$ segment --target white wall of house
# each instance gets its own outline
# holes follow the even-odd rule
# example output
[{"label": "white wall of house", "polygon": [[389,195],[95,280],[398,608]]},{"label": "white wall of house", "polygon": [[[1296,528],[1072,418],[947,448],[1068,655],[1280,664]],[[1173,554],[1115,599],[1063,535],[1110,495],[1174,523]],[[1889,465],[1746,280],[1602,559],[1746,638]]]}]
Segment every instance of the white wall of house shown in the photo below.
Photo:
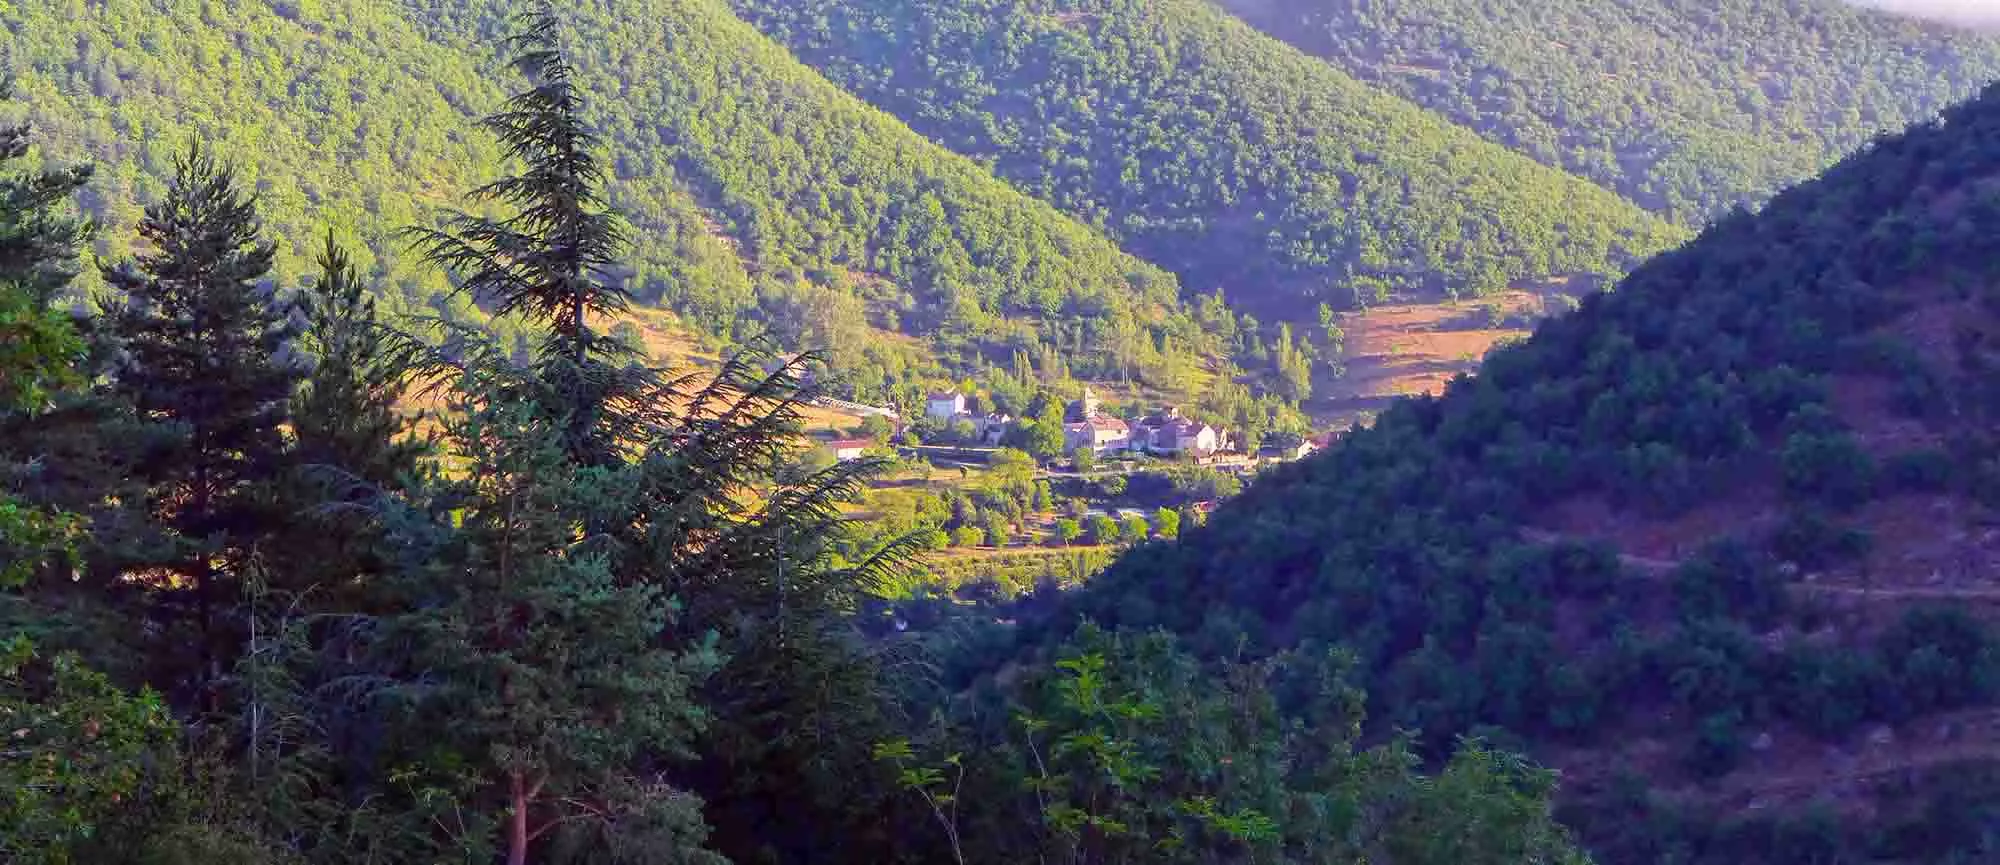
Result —
[{"label": "white wall of house", "polygon": [[926,407],[926,416],[930,419],[936,421],[949,421],[966,411],[966,400],[963,394],[954,394],[947,398],[939,398],[934,396],[927,400]]}]

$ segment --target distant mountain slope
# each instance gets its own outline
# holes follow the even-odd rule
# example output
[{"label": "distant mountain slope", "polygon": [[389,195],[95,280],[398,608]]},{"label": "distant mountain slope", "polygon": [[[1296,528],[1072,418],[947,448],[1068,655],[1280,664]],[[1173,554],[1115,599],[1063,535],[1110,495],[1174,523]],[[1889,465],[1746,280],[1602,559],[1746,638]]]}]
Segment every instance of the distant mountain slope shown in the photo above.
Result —
[{"label": "distant mountain slope", "polygon": [[[1159,351],[1163,341],[1216,355],[1180,302],[1172,276],[1124,254],[1103,236],[1024,195],[840,91],[731,15],[726,6],[705,0],[622,0],[564,5],[616,173],[611,194],[638,228],[630,276],[641,299],[673,307],[710,334],[736,339],[770,324],[793,343],[832,344],[857,379],[876,389],[907,381],[911,366],[969,363],[977,352],[1048,347],[1084,376],[1141,376],[1184,361]],[[394,231],[427,219],[500,170],[498,150],[472,122],[518,84],[495,66],[492,40],[514,3],[346,0],[168,0],[0,4],[0,58],[18,70],[21,95],[52,160],[95,158],[104,169],[87,202],[101,222],[100,251],[115,258],[128,247],[140,204],[156,196],[171,155],[198,136],[257,180],[270,233],[281,242],[280,272],[288,278],[302,272],[325,225],[371,247],[361,263],[391,287],[399,311],[452,307],[442,276],[409,259]],[[931,351],[874,338],[881,328],[931,338]]]},{"label": "distant mountain slope", "polygon": [[1105,228],[1131,250],[1178,273],[1189,289],[1221,289],[1260,312],[1308,316],[1320,301],[1339,306],[1396,292],[1488,293],[1516,280],[1616,272],[1677,239],[1676,232],[1588,182],[1535,164],[1266,38],[1201,0],[733,0],[740,12],[830,77],[949,147],[991,163],[1003,178]]},{"label": "distant mountain slope", "polygon": [[1273,470],[1177,543],[1141,546],[1052,614],[1024,621],[1019,638],[1032,647],[1090,617],[1104,624],[1182,632],[1214,654],[1342,644],[1353,651],[1380,730],[1413,729],[1438,748],[1471,731],[1521,745],[1563,770],[1570,810],[1606,863],[1990,862],[1990,821],[2000,806],[2000,434],[2000,87],[1974,102],[1854,156],[1751,216],[1732,216],[1507,350],[1439,397],[1403,401],[1314,459]]},{"label": "distant mountain slope", "polygon": [[1402,0],[1215,0],[1249,22],[1351,74],[1413,100],[1537,160],[1587,176],[1651,209],[1691,224],[1810,176],[1880,131],[1900,129],[2000,77],[2000,39],[1855,9],[1836,0]]}]

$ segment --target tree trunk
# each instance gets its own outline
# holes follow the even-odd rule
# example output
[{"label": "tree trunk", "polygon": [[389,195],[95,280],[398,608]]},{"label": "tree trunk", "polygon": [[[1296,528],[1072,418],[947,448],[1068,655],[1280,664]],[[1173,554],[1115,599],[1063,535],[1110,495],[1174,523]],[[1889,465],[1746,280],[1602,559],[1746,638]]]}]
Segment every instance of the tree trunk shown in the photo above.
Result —
[{"label": "tree trunk", "polygon": [[508,865],[527,865],[529,839],[528,822],[528,793],[525,781],[521,773],[517,771],[510,774],[510,794],[512,809],[509,822]]},{"label": "tree trunk", "polygon": [[[214,622],[213,603],[215,569],[204,539],[202,548],[197,549],[197,559],[192,570],[197,609],[199,651],[197,671],[195,675],[199,706],[211,716],[221,711],[217,689],[221,676]],[[211,516],[213,501],[203,439],[197,434],[198,459],[203,461],[197,466],[192,509],[194,526],[207,529],[214,522]]]}]

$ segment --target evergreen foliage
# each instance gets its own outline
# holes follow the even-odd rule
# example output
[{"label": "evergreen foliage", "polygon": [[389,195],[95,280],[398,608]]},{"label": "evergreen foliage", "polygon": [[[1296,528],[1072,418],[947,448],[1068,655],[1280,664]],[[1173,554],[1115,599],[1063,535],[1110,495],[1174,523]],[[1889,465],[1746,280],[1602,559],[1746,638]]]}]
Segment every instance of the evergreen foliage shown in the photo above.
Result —
[{"label": "evergreen foliage", "polygon": [[[64,206],[91,175],[87,167],[23,173],[13,166],[29,154],[33,131],[25,125],[0,126],[0,186],[0,431],[26,423],[44,412],[58,393],[82,383],[76,367],[84,347],[70,323],[48,308],[49,300],[74,274],[74,261],[88,226],[65,212]],[[0,456],[7,471],[0,475],[0,557],[0,589],[29,577],[35,552],[48,548],[69,530],[68,519],[20,501],[7,493],[18,482],[16,460],[24,455],[9,452],[7,439],[0,439]],[[12,77],[0,77],[0,102],[10,98]]]},{"label": "evergreen foliage", "polygon": [[409,438],[411,424],[403,409],[412,357],[377,311],[377,303],[356,271],[348,254],[330,232],[321,255],[319,277],[297,298],[306,322],[301,337],[313,364],[292,403],[291,416],[298,463],[337,467],[353,472],[353,480],[391,489],[415,472],[423,447]]},{"label": "evergreen foliage", "polygon": [[[1964,610],[1920,608],[1812,640],[1799,568],[1848,566],[1869,551],[1853,515],[1914,489],[1973,510],[1999,501],[2000,295],[1988,290],[2000,91],[1856,157],[1754,216],[1732,216],[1434,398],[1403,401],[1323,455],[1251,483],[1191,466],[1101,482],[1144,512],[1088,519],[1094,551],[997,549],[1033,560],[955,598],[912,596],[911,557],[941,541],[1006,546],[1056,499],[1027,452],[1001,449],[979,487],[918,499],[860,530],[842,512],[882,463],[807,460],[800,416],[822,357],[727,351],[713,369],[650,369],[606,318],[661,298],[746,344],[756,317],[857,339],[891,327],[930,338],[942,362],[977,370],[1014,358],[995,396],[1030,421],[1018,443],[1048,457],[1061,449],[1062,405],[1045,391],[1076,368],[1145,380],[1199,377],[1180,356],[1236,354],[1300,398],[1338,330],[1265,329],[1211,293],[1183,306],[1174,280],[836,93],[711,0],[625,6],[601,0],[516,21],[524,93],[503,104],[476,76],[440,79],[406,140],[474,154],[501,176],[440,223],[384,198],[360,206],[299,155],[381,134],[325,127],[294,152],[237,138],[254,170],[190,151],[156,195],[131,196],[138,145],[81,194],[82,173],[38,166],[0,178],[0,560],[0,857],[41,862],[1215,862],[1582,863],[1551,808],[1556,776],[1475,737],[1559,756],[1643,728],[1677,750],[1650,768],[1695,787],[1756,761],[1760,729],[1828,741],[2000,701],[2000,636]],[[954,140],[1030,186],[1186,263],[1306,279],[1276,303],[1321,310],[1328,286],[1482,290],[1514,276],[1613,271],[1667,231],[1566,177],[1531,167],[1319,70],[1191,2],[785,5],[756,3],[816,59]],[[462,63],[460,37],[498,27],[502,3],[471,0],[392,10],[251,2],[143,24],[133,44],[99,31],[137,8],[111,4],[0,9],[33,69],[84,77],[139,117],[162,89],[237,97],[250,75],[112,76],[46,59],[72,50],[128,58],[235,16],[309,46],[406,45],[419,72]],[[1787,518],[1763,535],[1672,563],[1537,532],[1526,520],[1565,504],[1668,517],[1758,485]],[[1596,778],[1574,820],[1610,856],[1826,861],[1839,851],[1787,823],[1755,837],[1704,814],[1670,824],[1659,802],[1618,800]],[[1875,858],[1945,862],[1983,856],[1991,783],[1912,794],[1911,832],[1856,820],[1838,835]],[[1870,364],[1894,371],[1898,399],[1952,432],[1876,466],[1870,430],[1844,422],[1835,386]],[[81,326],[54,311],[84,232],[63,200],[138,229],[136,262],[101,272],[124,296]],[[1220,362],[1200,401],[1254,437],[1303,432]],[[1190,154],[1136,180],[1077,162],[1128,132]],[[1876,346],[1917,303],[1951,311],[1952,338],[1902,355]],[[1187,243],[1238,207],[1270,210],[1249,245]],[[715,245],[699,216],[724,214],[736,276],[669,259]],[[1434,212],[1466,167],[1491,168],[1497,196]],[[887,353],[852,354],[885,393],[916,383]],[[398,407],[414,394],[441,397],[433,449]],[[276,50],[246,35],[231,52],[189,51],[205,73]],[[246,117],[325,95],[310,71],[278,100],[243,99]],[[476,170],[457,163],[424,198],[470,196]],[[1053,592],[1130,541],[1117,565],[1079,592]],[[451,124],[495,104],[491,147]],[[512,338],[493,345],[458,328],[489,311]],[[45,71],[34,71],[35,117],[62,116]],[[1408,151],[1326,149],[1408,132]],[[268,191],[286,228],[267,240],[257,221]],[[863,615],[893,595],[921,622]],[[1242,491],[1209,525],[1193,505]],[[311,285],[291,261],[309,247],[319,260]],[[1304,128],[1361,131],[1322,147]],[[939,11],[931,31],[887,13]],[[1058,541],[1086,534],[1075,501]],[[1193,188],[1185,213],[1159,203]]]},{"label": "evergreen foliage", "polygon": [[320,260],[321,270],[316,280],[296,297],[303,324],[300,341],[311,366],[290,400],[291,471],[279,484],[271,504],[282,522],[274,549],[283,550],[289,564],[264,576],[266,587],[287,595],[303,591],[337,592],[357,578],[385,573],[380,532],[358,508],[380,490],[401,491],[417,481],[431,445],[415,435],[414,423],[404,406],[415,361],[415,343],[394,333],[377,313],[375,299],[355,272],[350,256],[329,232]]},{"label": "evergreen foliage", "polygon": [[[76,195],[90,180],[94,169],[87,165],[20,172],[11,169],[30,156],[34,130],[25,123],[0,126],[0,163],[11,170],[0,181],[0,283],[10,283],[43,306],[76,274],[76,257],[89,235],[90,225],[65,211]],[[0,103],[13,97],[14,78],[0,75]]]},{"label": "evergreen foliage", "polygon": [[202,662],[196,679],[205,688],[220,676],[234,627],[221,619],[236,582],[245,579],[253,546],[273,523],[258,499],[285,470],[288,444],[281,430],[299,373],[290,356],[291,322],[266,281],[274,248],[262,238],[252,198],[240,188],[235,174],[197,144],[178,160],[167,198],[149,208],[139,230],[149,249],[132,263],[105,270],[106,281],[123,293],[123,304],[111,321],[123,355],[109,386],[142,420],[165,433],[138,463],[150,490],[146,507],[165,535],[156,557],[133,564],[160,569],[169,587],[185,579],[186,591],[161,591],[161,603],[185,607],[172,625],[189,628]]},{"label": "evergreen foliage", "polygon": [[463,467],[418,493],[423,509],[390,514],[384,543],[395,550],[398,568],[387,591],[393,612],[382,616],[370,648],[385,654],[370,665],[391,683],[380,697],[404,707],[393,723],[436,732],[423,746],[447,790],[458,784],[458,803],[495,828],[509,865],[527,863],[532,849],[587,845],[602,862],[719,862],[701,849],[705,832],[692,798],[640,769],[643,757],[686,757],[704,720],[695,690],[719,660],[712,642],[666,643],[675,605],[660,585],[627,580],[614,570],[613,536],[591,529],[635,513],[645,496],[639,465],[603,467],[575,460],[562,418],[504,396],[512,387],[479,381],[489,374],[475,369],[457,394],[467,401],[445,440]]},{"label": "evergreen foliage", "polygon": [[629,344],[597,332],[591,323],[626,313],[631,296],[610,271],[625,250],[627,230],[619,217],[608,209],[602,193],[607,174],[599,163],[600,140],[585,123],[583,99],[572,68],[559,47],[558,22],[545,2],[510,40],[511,64],[530,84],[483,124],[501,141],[507,157],[522,162],[522,172],[475,189],[472,198],[513,208],[505,219],[457,213],[442,230],[416,231],[417,245],[431,261],[458,274],[458,290],[472,295],[499,315],[519,314],[546,325],[547,335],[535,355],[542,383],[554,389],[555,404],[546,407],[569,418],[568,446],[573,457],[591,464],[608,464],[618,443],[605,433],[631,424],[617,416],[636,410],[638,384],[615,362],[637,354]]}]

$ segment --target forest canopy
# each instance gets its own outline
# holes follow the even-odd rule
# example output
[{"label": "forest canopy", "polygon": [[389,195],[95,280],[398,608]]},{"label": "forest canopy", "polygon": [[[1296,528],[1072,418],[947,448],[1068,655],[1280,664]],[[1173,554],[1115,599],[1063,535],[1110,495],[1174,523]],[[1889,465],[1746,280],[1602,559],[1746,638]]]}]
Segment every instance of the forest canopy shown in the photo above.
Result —
[{"label": "forest canopy", "polygon": [[1682,238],[1679,231],[1586,181],[1536,164],[1255,32],[1203,0],[734,0],[735,8],[818,70],[940,143],[991,164],[1000,176],[1108,232],[1132,251],[1177,273],[1190,290],[1221,291],[1259,315],[1306,319],[1322,301],[1344,308],[1398,294],[1473,296],[1548,278],[1610,278]]},{"label": "forest canopy", "polygon": [[2000,39],[1862,10],[1839,0],[1588,0],[1554,3],[1527,0],[1406,0],[1215,0],[1257,27],[1351,74],[1430,109],[1506,147],[1600,183],[1652,211],[1689,226],[1762,201],[1779,189],[1812,176],[1875,135],[1922,120],[2000,77]]},{"label": "forest canopy", "polygon": [[[1184,308],[1173,276],[1124,253],[1103,235],[1004,185],[975,163],[935,145],[832,85],[712,1],[623,0],[574,6],[579,80],[601,111],[594,119],[608,154],[610,201],[633,220],[635,244],[619,275],[642,304],[666,307],[714,343],[736,343],[767,333],[789,346],[817,346],[877,400],[893,385],[1023,350],[1057,350],[1080,377],[1166,379],[1174,344],[1211,356],[1227,353]],[[277,241],[273,274],[290,279],[311,272],[324,225],[332,227],[393,313],[483,324],[523,351],[529,336],[507,321],[494,321],[395,240],[403,226],[433,224],[443,209],[483,182],[500,151],[465,128],[498,103],[502,90],[487,69],[513,3],[340,3],[77,2],[0,6],[0,56],[16,72],[21,100],[6,110],[40,128],[48,160],[97,162],[99,183],[82,194],[82,205],[101,225],[95,252],[113,261],[129,252],[139,206],[163,194],[175,151],[203,139],[227,157],[256,192]],[[922,343],[875,339],[881,332],[919,337]]]}]

